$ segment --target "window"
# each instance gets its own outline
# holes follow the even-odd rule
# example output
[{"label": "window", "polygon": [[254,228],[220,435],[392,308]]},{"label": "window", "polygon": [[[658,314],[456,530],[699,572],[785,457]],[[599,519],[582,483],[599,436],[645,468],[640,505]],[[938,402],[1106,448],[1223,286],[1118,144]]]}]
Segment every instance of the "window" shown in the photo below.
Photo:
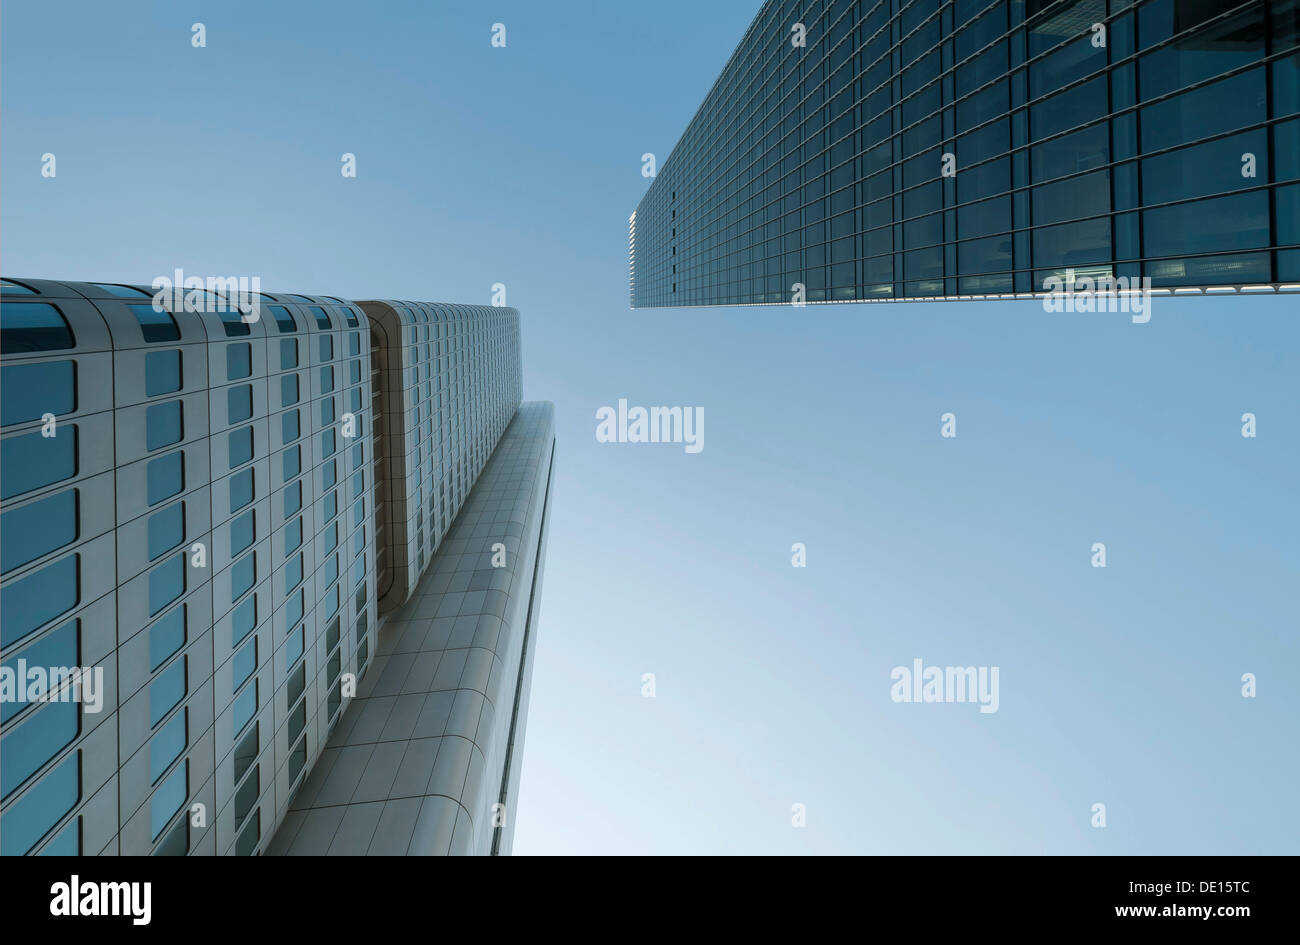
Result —
[{"label": "window", "polygon": [[188,758],[173,773],[156,792],[151,803],[151,821],[152,829],[151,838],[156,840],[170,822],[172,817],[183,807],[188,797]]},{"label": "window", "polygon": [[286,407],[298,402],[299,398],[299,385],[298,374],[285,375],[281,377],[281,406]]},{"label": "window", "polygon": [[232,661],[232,692],[237,692],[256,670],[258,652],[257,639],[255,635],[243,648],[238,651]]},{"label": "window", "polygon": [[260,836],[260,808],[255,808],[252,812],[251,819],[243,831],[237,838],[234,852],[235,856],[250,856],[256,852]]},{"label": "window", "polygon": [[285,607],[285,623],[290,626],[294,626],[303,618],[304,610],[304,593],[302,589],[298,589],[286,602]]},{"label": "window", "polygon": [[[296,322],[292,314],[285,306],[274,305],[269,307],[274,317],[279,332],[284,333],[292,333],[298,330]],[[284,350],[282,342],[282,351]]]},{"label": "window", "polygon": [[179,493],[183,490],[184,472],[183,451],[177,451],[148,461],[146,469],[147,489],[147,503],[151,506]]},{"label": "window", "polygon": [[310,310],[314,317],[318,328],[325,331],[331,330],[333,326],[327,314],[323,308],[315,306],[311,306]]},{"label": "window", "polygon": [[39,302],[25,303],[10,302],[3,308],[3,317],[0,321],[0,353],[7,354],[65,349],[74,347],[73,335],[61,313],[53,304]]},{"label": "window", "polygon": [[241,344],[231,344],[226,347],[227,365],[227,380],[233,381],[250,376],[252,372],[251,365],[251,345],[247,343]]},{"label": "window", "polygon": [[[43,636],[19,653],[4,661],[3,666],[8,673],[13,673],[16,680],[24,677],[16,662],[21,656],[26,666],[71,667],[79,664],[79,621],[73,619]],[[39,696],[48,690],[48,681],[44,689],[17,686],[13,699],[0,700],[0,724],[6,724],[29,704],[27,696]]]},{"label": "window", "polygon": [[253,470],[251,468],[242,471],[230,477],[229,481],[230,499],[230,510],[232,514],[252,502],[254,498],[254,481]]},{"label": "window", "polygon": [[52,772],[43,779],[39,790],[29,792],[5,811],[0,822],[0,856],[25,855],[80,801],[80,753],[75,751]]},{"label": "window", "polygon": [[36,571],[17,580],[0,590],[0,611],[5,615],[0,625],[0,646],[8,647],[50,621],[75,607],[79,600],[79,555],[72,554],[42,567]]},{"label": "window", "polygon": [[283,495],[283,515],[286,519],[295,514],[302,508],[302,497],[301,482],[296,482],[285,488]]},{"label": "window", "polygon": [[284,451],[282,458],[282,480],[287,481],[293,478],[299,474],[301,470],[301,448],[297,445]]},{"label": "window", "polygon": [[0,744],[0,797],[7,798],[52,758],[76,738],[80,729],[80,703],[75,701],[55,701],[37,709],[19,725],[7,728]]},{"label": "window", "polygon": [[184,697],[187,691],[187,657],[181,657],[165,670],[159,674],[151,684],[149,694],[151,727],[156,727],[159,723]]},{"label": "window", "polygon": [[184,540],[185,526],[184,502],[176,502],[150,516],[147,523],[149,560],[153,561],[174,548]]},{"label": "window", "polygon": [[[228,423],[233,424],[242,422],[251,418],[253,410],[252,399],[252,385],[242,385],[235,387],[229,388],[227,392]],[[251,427],[248,432],[251,438]]]},{"label": "window", "polygon": [[176,824],[154,851],[153,856],[185,856],[189,851],[189,818],[182,817]]},{"label": "window", "polygon": [[75,817],[51,840],[45,846],[39,855],[45,856],[77,856],[81,855],[80,817]]},{"label": "window", "polygon": [[231,571],[231,602],[233,603],[243,596],[256,583],[256,552],[252,552],[233,564]]},{"label": "window", "polygon": [[321,393],[328,393],[333,391],[334,387],[334,371],[333,367],[324,367],[320,369]]},{"label": "window", "polygon": [[[39,419],[48,412],[57,416],[73,412],[76,408],[75,362],[69,360],[31,364],[6,364],[0,374],[0,422],[7,426]],[[6,475],[12,470],[6,455]]]},{"label": "window", "polygon": [[179,399],[150,406],[146,409],[146,447],[148,451],[153,451],[178,442],[183,438],[182,425],[182,403]]},{"label": "window", "polygon": [[331,335],[324,335],[319,337],[319,355],[321,361],[329,361],[333,359],[333,339]]},{"label": "window", "polygon": [[251,510],[233,521],[230,526],[231,548],[232,556],[239,554],[251,546],[255,539],[255,512]]},{"label": "window", "polygon": [[[1266,192],[1257,191],[1201,201],[1143,211],[1143,249],[1146,256],[1178,255],[1189,256],[1226,250],[1266,247],[1269,241],[1269,212]],[[1215,220],[1212,228],[1204,225],[1205,220]]]},{"label": "window", "polygon": [[233,469],[250,461],[253,456],[253,429],[251,425],[231,432],[228,438],[229,468]]},{"label": "window", "polygon": [[285,545],[286,555],[301,546],[302,542],[302,518],[300,517],[288,523],[285,527]]},{"label": "window", "polygon": [[[291,672],[286,688],[286,706],[293,706],[305,690],[306,678],[306,664],[304,663]],[[287,739],[291,741],[296,737],[297,731]]]},{"label": "window", "polygon": [[334,397],[327,397],[320,400],[320,423],[322,429],[328,426],[334,422],[336,418],[336,407]]},{"label": "window", "polygon": [[159,613],[184,593],[186,585],[186,555],[182,552],[163,564],[156,567],[149,573],[149,612],[151,617]]},{"label": "window", "polygon": [[155,671],[185,644],[187,635],[186,618],[186,605],[182,604],[158,620],[151,628],[149,640],[150,672]]},{"label": "window", "polygon": [[78,494],[76,489],[70,489],[5,512],[0,517],[0,532],[5,538],[0,544],[0,573],[7,573],[74,541],[78,533]]},{"label": "window", "polygon": [[152,304],[133,304],[128,306],[141,328],[144,342],[157,343],[180,340],[180,334],[171,313],[165,310],[157,311]]},{"label": "window", "polygon": [[146,396],[152,397],[181,390],[182,384],[182,353],[179,349],[168,351],[150,351],[146,353],[145,372]]},{"label": "window", "polygon": [[289,561],[285,568],[284,576],[285,586],[286,590],[290,590],[298,585],[301,581],[303,577],[303,554],[299,554]]},{"label": "window", "polygon": [[[304,652],[304,643],[305,635],[303,626],[299,626],[296,630],[291,633],[286,648],[286,664],[291,667],[295,665]],[[291,733],[290,740],[295,736]]]},{"label": "window", "polygon": [[258,706],[258,680],[253,679],[238,697],[234,700],[232,716],[232,733],[239,734],[256,713]]},{"label": "window", "polygon": [[188,743],[187,709],[183,709],[152,738],[150,745],[151,784],[156,784],[173,762],[181,755]]},{"label": "window", "polygon": [[239,741],[233,755],[233,781],[237,783],[256,759],[259,751],[259,732],[260,724],[254,724],[245,737]]},{"label": "window", "polygon": [[300,428],[299,413],[297,409],[286,412],[282,416],[282,438],[283,442],[288,443],[298,438],[300,434]]},{"label": "window", "polygon": [[250,596],[232,612],[232,645],[238,643],[247,637],[255,628],[257,620],[257,597],[255,593]]},{"label": "window", "polygon": [[109,284],[92,283],[95,287],[115,296],[129,298],[150,297],[149,293],[129,286]]}]

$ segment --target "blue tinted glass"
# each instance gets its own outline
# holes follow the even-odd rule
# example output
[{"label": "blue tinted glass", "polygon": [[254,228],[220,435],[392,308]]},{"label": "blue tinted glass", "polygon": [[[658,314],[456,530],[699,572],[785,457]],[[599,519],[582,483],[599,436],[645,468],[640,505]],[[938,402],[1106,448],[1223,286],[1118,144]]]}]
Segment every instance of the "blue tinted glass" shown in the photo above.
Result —
[{"label": "blue tinted glass", "polygon": [[146,381],[146,396],[155,396],[181,390],[181,351],[177,350],[147,352],[145,361]]},{"label": "blue tinted glass", "polygon": [[[59,429],[55,437],[45,437],[38,431],[4,439],[0,444],[0,464],[4,474],[0,478],[0,498],[7,499],[72,477],[77,472],[77,431],[75,426]],[[6,374],[13,369],[6,367],[0,374]]]},{"label": "blue tinted glass", "polygon": [[257,618],[256,595],[252,595],[233,611],[232,618],[232,638],[233,644],[237,644],[245,638],[255,627]]},{"label": "blue tinted glass", "polygon": [[7,354],[71,348],[74,344],[72,333],[59,310],[49,303],[18,303],[10,302],[0,312],[0,353]]},{"label": "blue tinted glass", "polygon": [[298,401],[299,397],[299,388],[298,377],[295,373],[281,377],[281,406],[288,406]]},{"label": "blue tinted glass", "polygon": [[46,412],[60,415],[76,410],[75,365],[74,361],[57,361],[34,364],[20,364],[6,365],[0,373],[0,424],[9,425],[40,419]]},{"label": "blue tinted glass", "polygon": [[237,555],[252,545],[255,538],[254,529],[255,524],[254,517],[254,512],[250,511],[231,522],[231,555]]},{"label": "blue tinted glass", "polygon": [[323,483],[323,488],[328,489],[333,488],[337,481],[337,476],[336,467],[334,461],[331,461],[322,465]]},{"label": "blue tinted glass", "polygon": [[183,451],[177,451],[149,461],[146,472],[147,484],[147,502],[151,506],[181,492],[183,488]]},{"label": "blue tinted glass", "polygon": [[0,744],[0,796],[6,798],[77,736],[79,731],[80,715],[80,702],[68,700],[54,702],[37,709],[20,724],[7,730]]},{"label": "blue tinted glass", "polygon": [[297,630],[292,633],[286,646],[286,663],[289,668],[293,667],[304,652],[304,627],[299,626]]},{"label": "blue tinted glass", "polygon": [[148,538],[149,560],[152,561],[174,548],[183,541],[185,528],[184,503],[178,502],[153,514],[148,521]]},{"label": "blue tinted glass", "polygon": [[188,761],[186,759],[158,789],[151,802],[151,815],[152,839],[156,839],[168,825],[172,817],[185,803],[188,797]]},{"label": "blue tinted glass", "polygon": [[232,469],[251,460],[253,453],[253,429],[251,425],[241,429],[231,432],[228,439],[229,459],[229,465]]},{"label": "blue tinted glass", "polygon": [[41,856],[76,856],[81,855],[80,816],[70,821],[63,830],[42,849]]},{"label": "blue tinted glass", "polygon": [[187,710],[182,710],[155,735],[150,743],[151,784],[156,783],[166,770],[183,752],[188,742],[187,719]]},{"label": "blue tinted glass", "polygon": [[314,306],[309,309],[314,316],[318,328],[329,331],[332,327],[330,320],[323,308]]},{"label": "blue tinted glass", "polygon": [[232,733],[236,735],[246,726],[256,713],[258,705],[258,680],[253,680],[241,694],[234,700],[232,718]]},{"label": "blue tinted glass", "polygon": [[106,292],[115,296],[129,298],[150,297],[150,293],[129,286],[110,284],[93,283],[94,286]]},{"label": "blue tinted glass", "polygon": [[227,380],[237,380],[251,375],[251,344],[229,344],[226,349],[227,361]]},{"label": "blue tinted glass", "polygon": [[298,548],[302,542],[302,520],[300,516],[285,526],[285,548],[287,554]]},{"label": "blue tinted glass", "polygon": [[256,669],[257,663],[257,640],[255,636],[241,649],[237,652],[232,661],[232,692],[236,692],[253,673]]},{"label": "blue tinted glass", "polygon": [[296,513],[302,506],[301,491],[301,482],[296,482],[284,490],[283,499],[283,512],[285,519]]},{"label": "blue tinted glass", "polygon": [[297,410],[292,410],[282,415],[282,428],[283,442],[288,443],[298,438],[300,431],[299,414]]},{"label": "blue tinted glass", "polygon": [[250,325],[242,319],[240,313],[236,311],[223,311],[218,314],[223,324],[226,337],[245,336],[250,334]]},{"label": "blue tinted glass", "polygon": [[348,327],[358,327],[358,321],[355,310],[348,307],[342,309],[345,315]]},{"label": "blue tinted glass", "polygon": [[28,286],[8,279],[0,280],[0,293],[7,295],[31,295],[36,294],[34,290]]},{"label": "blue tinted glass", "polygon": [[285,567],[284,580],[286,590],[290,590],[297,586],[301,581],[303,577],[303,556],[299,554],[289,561]]},{"label": "blue tinted glass", "polygon": [[[21,656],[26,666],[59,667],[71,667],[79,665],[79,621],[74,619],[45,635],[30,646],[4,661],[3,666],[18,679],[23,678],[18,669],[17,661]],[[38,696],[47,690],[36,688],[30,689],[26,686],[18,686],[14,699],[0,700],[0,723],[7,723],[11,718],[28,705],[27,696]]]},{"label": "blue tinted glass", "polygon": [[188,658],[182,657],[157,676],[150,686],[149,694],[151,726],[156,726],[183,698],[187,690],[186,664]]},{"label": "blue tinted glass", "polygon": [[182,604],[157,621],[150,629],[149,645],[150,659],[150,672],[154,671],[181,648],[186,643],[186,605]]},{"label": "blue tinted glass", "polygon": [[337,579],[339,572],[339,560],[337,555],[331,555],[326,562],[323,570],[324,576],[324,581],[327,585]]},{"label": "blue tinted glass", "polygon": [[227,391],[228,411],[228,423],[234,424],[249,419],[252,415],[252,390],[251,385],[244,385],[231,388]]},{"label": "blue tinted glass", "polygon": [[334,422],[336,409],[333,397],[323,398],[320,404],[321,426],[323,428]]},{"label": "blue tinted glass", "polygon": [[292,626],[296,624],[302,619],[304,612],[304,594],[301,588],[286,602],[285,609],[285,621],[287,625]]},{"label": "blue tinted glass", "polygon": [[146,412],[147,450],[152,451],[179,442],[182,438],[182,403],[179,399],[148,407]]},{"label": "blue tinted glass", "polygon": [[185,580],[186,557],[183,552],[153,569],[149,575],[149,604],[151,616],[160,612],[184,593],[186,581]]},{"label": "blue tinted glass", "polygon": [[287,481],[298,475],[301,470],[301,447],[295,446],[284,451],[283,458],[283,474],[282,478]]},{"label": "blue tinted glass", "polygon": [[280,344],[281,360],[281,370],[287,370],[292,369],[298,366],[297,341],[294,339],[283,339]]},{"label": "blue tinted glass", "polygon": [[230,510],[232,514],[253,501],[254,495],[254,486],[253,469],[248,469],[234,475],[229,479],[230,497]]},{"label": "blue tinted glass", "polygon": [[149,343],[153,343],[179,340],[180,334],[172,315],[166,311],[156,311],[152,304],[134,304],[128,306],[141,328],[144,340]]},{"label": "blue tinted glass", "polygon": [[331,519],[337,514],[338,508],[338,493],[332,490],[325,498],[324,507],[325,519]]},{"label": "blue tinted glass", "polygon": [[332,428],[324,432],[321,437],[322,451],[322,455],[327,456],[331,455],[335,452],[336,446],[336,441],[335,432]]},{"label": "blue tinted glass", "polygon": [[0,544],[0,573],[6,573],[70,543],[76,539],[78,531],[78,509],[77,490],[70,489],[32,503],[4,512],[0,519],[0,533],[4,540]]},{"label": "blue tinted glass", "polygon": [[0,623],[0,646],[7,647],[76,605],[79,599],[79,555],[73,554],[46,565],[0,590],[0,611],[5,617]]},{"label": "blue tinted glass", "polygon": [[25,855],[80,800],[80,783],[79,752],[74,752],[42,781],[39,789],[31,791],[6,810],[0,820],[0,856]]},{"label": "blue tinted glass", "polygon": [[350,363],[350,383],[355,384],[360,382],[360,360],[355,360]]},{"label": "blue tinted glass", "polygon": [[357,356],[360,352],[360,335],[357,331],[348,334],[349,356]]},{"label": "blue tinted glass", "polygon": [[319,346],[320,360],[327,361],[333,359],[333,340],[331,335],[324,335],[319,338]]},{"label": "blue tinted glass", "polygon": [[324,367],[320,369],[321,389],[322,394],[330,392],[334,389],[334,371],[332,367]]},{"label": "blue tinted glass", "polygon": [[237,600],[252,587],[256,580],[256,553],[252,552],[236,562],[231,568],[232,596],[232,603]]},{"label": "blue tinted glass", "polygon": [[281,333],[292,332],[297,332],[297,327],[296,322],[292,315],[286,307],[277,305],[269,307],[275,319],[278,329]]}]

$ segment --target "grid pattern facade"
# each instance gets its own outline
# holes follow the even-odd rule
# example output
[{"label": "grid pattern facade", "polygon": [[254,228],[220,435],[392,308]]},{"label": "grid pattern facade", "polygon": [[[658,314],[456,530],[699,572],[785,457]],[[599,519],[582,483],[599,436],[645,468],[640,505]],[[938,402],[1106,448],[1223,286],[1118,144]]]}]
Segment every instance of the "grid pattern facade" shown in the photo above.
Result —
[{"label": "grid pattern facade", "polygon": [[389,561],[380,590],[380,611],[383,615],[406,602],[519,404],[522,372],[518,313],[515,308],[393,301],[367,301],[359,303],[382,338],[382,397],[384,476],[383,546]]},{"label": "grid pattern facade", "polygon": [[365,678],[274,839],[270,852],[300,855],[405,855],[509,853],[533,648],[531,638],[537,622],[554,445],[553,405],[545,402],[521,405],[410,600],[383,625],[373,671]]},{"label": "grid pattern facade", "polygon": [[[767,0],[630,220],[630,293],[633,307],[791,303],[798,283],[811,303],[1041,292],[1049,276],[1148,277],[1155,288],[1265,285],[1293,290],[1300,281],[1300,62],[1297,0]],[[799,23],[806,29],[806,46],[793,45]]]},{"label": "grid pattern facade", "polygon": [[[234,312],[156,311],[148,287],[5,279],[1,317],[0,546],[0,659],[7,670],[27,666],[103,667],[103,711],[72,701],[0,702],[0,839],[4,854],[252,854],[263,851],[351,696],[346,683],[364,675],[374,656],[379,620],[376,555],[381,539],[373,481],[385,440],[372,432],[373,366],[391,353],[372,351],[371,322],[356,303],[331,297],[261,293],[259,319],[247,324]],[[393,440],[413,445],[416,494],[399,490],[404,506],[429,517],[427,554],[444,528],[518,403],[518,323],[514,310],[451,314],[449,308],[397,303],[428,316],[428,328],[397,335],[397,361],[411,364],[413,387],[425,384],[424,404],[403,404]],[[491,340],[489,356],[472,356],[473,346]]]}]

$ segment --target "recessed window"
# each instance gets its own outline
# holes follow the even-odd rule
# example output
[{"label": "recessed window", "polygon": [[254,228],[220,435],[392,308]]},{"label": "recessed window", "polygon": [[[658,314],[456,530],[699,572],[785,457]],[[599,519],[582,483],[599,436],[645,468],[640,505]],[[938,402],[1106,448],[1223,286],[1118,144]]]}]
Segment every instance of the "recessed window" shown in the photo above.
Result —
[{"label": "recessed window", "polygon": [[232,693],[237,692],[240,688],[251,676],[255,672],[258,660],[257,638],[253,637],[247,644],[237,651],[232,661]]},{"label": "recessed window", "polygon": [[234,475],[229,479],[230,501],[230,510],[232,514],[252,502],[254,497],[254,483],[253,470],[250,468]]},{"label": "recessed window", "polygon": [[233,755],[233,780],[236,784],[256,759],[259,751],[259,725],[255,724],[244,738],[239,741]]},{"label": "recessed window", "polygon": [[[252,385],[241,385],[236,387],[229,388],[227,392],[228,420],[230,424],[239,423],[249,419],[253,414],[252,393]],[[249,433],[251,437],[251,427]]]},{"label": "recessed window", "polygon": [[243,596],[256,583],[256,552],[252,552],[233,564],[231,571],[231,580],[232,584],[231,601],[233,603]]},{"label": "recessed window", "polygon": [[255,512],[251,510],[238,518],[233,520],[230,525],[231,545],[231,555],[238,555],[252,545],[255,539]]},{"label": "recessed window", "polygon": [[294,446],[285,450],[282,456],[282,480],[287,481],[298,475],[301,471],[301,446]]},{"label": "recessed window", "polygon": [[69,489],[48,497],[4,512],[0,519],[0,534],[5,538],[0,545],[0,573],[7,573],[75,541],[78,533],[78,490]]},{"label": "recessed window", "polygon": [[[6,364],[0,374],[0,421],[5,426],[40,419],[46,412],[58,416],[73,412],[76,408],[75,362],[69,360],[31,364]],[[7,464],[6,474],[13,468]]]},{"label": "recessed window", "polygon": [[148,574],[150,616],[156,615],[184,593],[186,585],[186,577],[185,570],[187,565],[185,553],[181,553],[163,564],[156,567]]},{"label": "recessed window", "polygon": [[298,402],[299,398],[299,382],[298,375],[294,374],[281,376],[281,406],[286,407]]},{"label": "recessed window", "polygon": [[147,501],[150,506],[154,505],[181,492],[183,488],[184,472],[183,451],[177,451],[148,461],[146,469],[147,489]]},{"label": "recessed window", "polygon": [[274,317],[279,332],[284,333],[292,333],[298,330],[297,324],[292,314],[285,306],[273,305],[270,309]]},{"label": "recessed window", "polygon": [[188,726],[187,709],[183,709],[150,740],[150,754],[151,784],[156,783],[176,759],[181,755],[188,743]]},{"label": "recessed window", "polygon": [[140,326],[144,341],[148,343],[157,343],[180,340],[180,334],[174,319],[167,310],[157,311],[152,304],[134,304],[128,306]]},{"label": "recessed window", "polygon": [[80,705],[75,700],[52,702],[38,709],[21,723],[7,729],[0,744],[0,796],[6,799],[78,735],[80,730]]},{"label": "recessed window", "polygon": [[303,576],[303,555],[300,553],[292,558],[285,566],[284,575],[284,582],[286,591],[291,590],[297,586],[302,580]]},{"label": "recessed window", "polygon": [[257,618],[256,594],[252,594],[232,612],[232,645],[236,645],[250,634],[256,626]]},{"label": "recessed window", "polygon": [[[286,648],[286,664],[291,667],[295,665],[304,652],[305,641],[304,627],[300,626],[290,635]],[[292,734],[288,737],[291,739],[296,736]]]},{"label": "recessed window", "polygon": [[229,344],[226,349],[227,361],[227,380],[236,380],[250,376],[252,372],[251,365],[251,344]]},{"label": "recessed window", "polygon": [[7,354],[65,349],[74,347],[73,335],[59,309],[48,303],[11,303],[5,306],[0,324],[0,353]]},{"label": "recessed window", "polygon": [[146,353],[145,372],[146,396],[152,397],[181,390],[182,383],[182,353],[179,349],[168,351],[151,351]]},{"label": "recessed window", "polygon": [[320,369],[321,393],[327,393],[332,392],[334,388],[334,371],[333,367],[324,367]]},{"label": "recessed window", "polygon": [[283,516],[287,518],[297,513],[302,507],[302,497],[301,482],[296,482],[285,488],[283,496]]},{"label": "recessed window", "polygon": [[182,401],[175,400],[150,406],[146,409],[146,450],[153,451],[177,443],[183,438],[182,423]]},{"label": "recessed window", "polygon": [[333,359],[333,339],[331,335],[324,335],[319,337],[319,353],[321,361],[328,361]]},{"label": "recessed window", "polygon": [[252,719],[255,715],[258,707],[258,679],[253,679],[234,701],[232,716],[232,732],[238,734]]},{"label": "recessed window", "polygon": [[153,672],[173,655],[185,644],[187,636],[186,619],[186,604],[182,604],[156,622],[150,629],[149,645],[150,659],[150,671]]},{"label": "recessed window", "polygon": [[[3,665],[6,671],[13,674],[15,679],[22,679],[26,670],[20,672],[17,662],[20,657],[26,666],[71,667],[79,664],[79,620],[73,619],[40,637],[37,641],[5,661]],[[6,724],[29,704],[28,696],[36,698],[44,694],[45,689],[18,686],[13,699],[0,700],[0,724]]]},{"label": "recessed window", "polygon": [[231,432],[228,438],[229,468],[233,469],[250,461],[253,456],[253,429],[251,425]]},{"label": "recessed window", "polygon": [[79,555],[72,554],[50,563],[0,589],[0,610],[4,615],[4,620],[0,622],[0,646],[6,648],[77,605],[79,598]]},{"label": "recessed window", "polygon": [[158,789],[152,800],[151,811],[152,839],[156,840],[170,822],[172,817],[183,807],[188,797],[188,759],[186,759]]},{"label": "recessed window", "polygon": [[151,684],[149,692],[151,727],[155,727],[184,697],[187,691],[187,657],[182,657],[157,676]]},{"label": "recessed window", "polygon": [[332,324],[327,314],[323,308],[316,306],[312,306],[310,310],[315,319],[318,328],[322,330],[328,331],[333,328]]},{"label": "recessed window", "polygon": [[5,811],[0,822],[0,856],[20,856],[29,852],[81,799],[80,752],[75,750],[62,763],[43,779],[40,790],[28,792]]},{"label": "recessed window", "polygon": [[184,502],[176,502],[150,516],[147,524],[149,561],[155,560],[184,541],[185,527]]},{"label": "recessed window", "polygon": [[290,553],[302,545],[302,518],[300,517],[290,522],[285,526],[284,537],[286,555]]}]

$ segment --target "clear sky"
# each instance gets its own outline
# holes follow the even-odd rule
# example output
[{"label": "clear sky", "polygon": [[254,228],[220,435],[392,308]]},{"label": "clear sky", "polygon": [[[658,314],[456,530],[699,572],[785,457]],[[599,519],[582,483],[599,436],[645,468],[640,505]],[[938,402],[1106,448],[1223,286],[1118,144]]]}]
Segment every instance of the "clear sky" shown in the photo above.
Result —
[{"label": "clear sky", "polygon": [[[8,277],[149,282],[159,274],[258,275],[267,289],[486,304],[497,281],[523,315],[524,397],[556,402],[558,443],[551,525],[516,829],[516,853],[1298,853],[1297,815],[1300,376],[1298,297],[1157,301],[1149,325],[1132,325],[1127,314],[1047,314],[1033,301],[628,311],[626,221],[645,190],[641,154],[665,159],[758,8],[758,0],[545,3],[5,0],[0,26],[3,133],[0,143],[0,264]],[[999,666],[1000,711],[965,704],[894,704],[889,671],[919,658],[927,665]],[[595,412],[618,403],[703,407],[706,448],[597,443]],[[940,437],[942,413],[957,415],[957,438]],[[807,568],[791,567],[792,543],[807,544]],[[1091,567],[1093,542],[1107,544],[1107,568]],[[1257,415],[1258,436],[1241,437],[1242,413]],[[1092,804],[1106,804],[1107,828],[1091,828]],[[192,23],[205,23],[207,48],[191,47]],[[1245,672],[1258,675],[1258,697],[1240,695]],[[339,174],[344,152],[356,154],[357,178]],[[506,48],[489,45],[494,22],[506,24]],[[56,154],[57,178],[39,174],[45,152]],[[807,827],[791,827],[794,803],[806,805]],[[641,696],[644,673],[655,673],[656,697]]]}]

